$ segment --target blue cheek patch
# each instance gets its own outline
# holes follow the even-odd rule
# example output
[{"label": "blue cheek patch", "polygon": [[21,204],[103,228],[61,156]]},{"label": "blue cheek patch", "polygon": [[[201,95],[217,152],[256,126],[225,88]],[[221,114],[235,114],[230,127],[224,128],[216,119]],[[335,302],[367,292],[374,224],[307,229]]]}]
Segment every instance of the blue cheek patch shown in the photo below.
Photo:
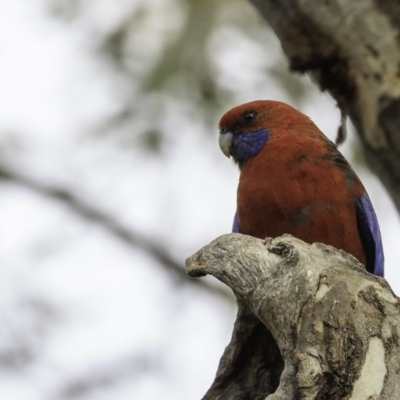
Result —
[{"label": "blue cheek patch", "polygon": [[258,153],[267,141],[271,133],[266,128],[262,128],[255,131],[245,132],[247,131],[240,131],[234,134],[233,141],[233,145],[231,149],[231,153],[236,162],[241,166],[244,162],[253,157]]}]

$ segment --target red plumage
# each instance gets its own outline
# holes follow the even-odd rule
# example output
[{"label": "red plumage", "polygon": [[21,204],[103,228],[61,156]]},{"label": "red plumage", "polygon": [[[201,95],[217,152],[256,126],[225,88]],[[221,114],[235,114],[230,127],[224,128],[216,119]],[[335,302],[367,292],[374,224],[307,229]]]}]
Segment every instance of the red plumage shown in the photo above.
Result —
[{"label": "red plumage", "polygon": [[[329,141],[307,116],[283,103],[271,101],[256,101],[236,107],[225,114],[220,121],[221,135],[227,135],[231,154],[237,154],[241,171],[237,194],[237,212],[239,232],[260,238],[275,237],[289,233],[309,243],[320,242],[342,249],[353,255],[362,263],[366,264],[366,255],[357,223],[355,197],[361,197],[365,192],[363,185],[333,143]],[[245,145],[236,138],[248,132],[267,132],[266,143],[259,149],[246,150],[257,154],[240,159],[241,146]]]}]

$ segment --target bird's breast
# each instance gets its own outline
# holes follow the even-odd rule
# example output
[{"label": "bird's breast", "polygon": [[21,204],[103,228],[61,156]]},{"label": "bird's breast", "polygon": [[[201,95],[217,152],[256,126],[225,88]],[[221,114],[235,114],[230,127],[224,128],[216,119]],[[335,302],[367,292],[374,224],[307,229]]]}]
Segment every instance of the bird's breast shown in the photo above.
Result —
[{"label": "bird's breast", "polygon": [[[304,190],[304,179],[302,182],[301,176],[293,176],[289,170],[291,166],[284,162],[279,168],[277,164],[273,165],[265,165],[266,163],[262,163],[263,170],[259,171],[257,160],[255,159],[249,161],[242,169],[239,181],[237,196],[237,204],[240,232],[262,238],[268,236],[275,237],[285,233],[290,233],[293,227],[290,227],[290,219],[295,224],[306,216],[309,207]],[[304,217],[300,218],[303,212]]]},{"label": "bird's breast", "polygon": [[260,238],[280,236],[285,233],[289,233],[309,243],[322,242],[345,250],[354,255],[363,263],[365,259],[357,227],[354,199],[354,187],[349,186],[349,182],[344,171],[334,167],[331,161],[324,156],[326,149],[322,146],[308,146],[303,143],[290,142],[290,146],[280,143],[275,144],[272,140],[259,154],[251,159],[242,166],[237,195],[237,204],[239,232]]}]

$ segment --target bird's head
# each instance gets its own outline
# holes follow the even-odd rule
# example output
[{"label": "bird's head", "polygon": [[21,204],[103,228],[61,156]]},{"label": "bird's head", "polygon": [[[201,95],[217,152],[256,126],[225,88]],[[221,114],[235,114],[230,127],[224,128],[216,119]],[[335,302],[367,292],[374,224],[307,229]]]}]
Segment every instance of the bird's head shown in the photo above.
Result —
[{"label": "bird's head", "polygon": [[291,107],[281,102],[263,100],[259,100],[240,105],[232,109],[223,115],[219,123],[219,144],[222,151],[228,158],[232,156],[234,160],[240,166],[249,159],[256,155],[263,147],[273,133],[284,126],[290,120],[292,115],[297,113],[305,117],[304,115]]}]

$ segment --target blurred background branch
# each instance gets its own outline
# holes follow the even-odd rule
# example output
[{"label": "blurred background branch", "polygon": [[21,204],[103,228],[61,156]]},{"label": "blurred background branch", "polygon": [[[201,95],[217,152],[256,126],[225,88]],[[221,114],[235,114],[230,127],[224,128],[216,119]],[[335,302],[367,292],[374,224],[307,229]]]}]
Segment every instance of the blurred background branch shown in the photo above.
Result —
[{"label": "blurred background branch", "polygon": [[114,217],[107,215],[105,211],[98,210],[94,204],[87,204],[84,199],[64,188],[56,187],[51,186],[32,177],[11,170],[3,165],[0,165],[0,179],[7,180],[24,186],[54,200],[62,203],[67,206],[85,220],[98,224],[105,229],[130,246],[137,247],[144,251],[157,260],[160,266],[167,268],[169,273],[173,275],[181,284],[193,284],[213,293],[218,294],[232,302],[232,297],[227,290],[215,285],[211,286],[206,282],[195,280],[188,280],[182,262],[179,262],[164,249],[162,243],[155,242],[136,233],[130,228],[123,226],[123,223]]}]

